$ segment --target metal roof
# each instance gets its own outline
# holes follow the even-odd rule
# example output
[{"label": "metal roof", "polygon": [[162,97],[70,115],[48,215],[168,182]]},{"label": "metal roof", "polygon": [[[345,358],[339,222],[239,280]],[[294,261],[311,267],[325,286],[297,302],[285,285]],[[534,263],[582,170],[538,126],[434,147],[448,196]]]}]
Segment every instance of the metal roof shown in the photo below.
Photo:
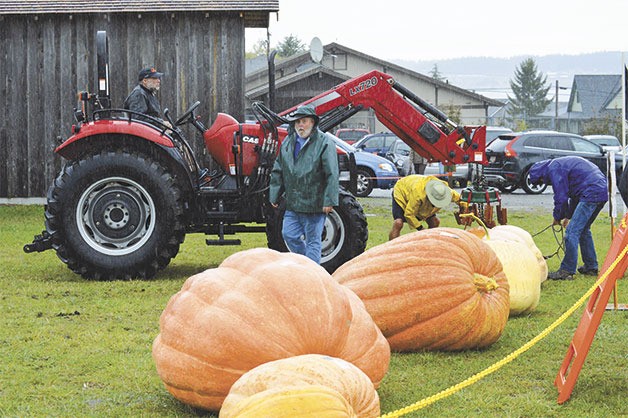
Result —
[{"label": "metal roof", "polygon": [[[569,102],[569,109],[570,117],[575,118],[587,119],[601,116],[608,112],[605,108],[614,97],[621,93],[621,75],[604,75],[595,74],[591,75],[575,75]],[[583,109],[580,111],[573,111],[572,108],[577,99]]]},{"label": "metal roof", "polygon": [[57,1],[41,0],[19,1],[5,0],[0,3],[0,15],[21,14],[43,14],[62,13],[66,14],[93,13],[160,12],[184,12],[205,11],[209,12],[234,11],[269,12],[279,12],[279,0],[163,0],[159,1],[153,0],[73,0]]}]

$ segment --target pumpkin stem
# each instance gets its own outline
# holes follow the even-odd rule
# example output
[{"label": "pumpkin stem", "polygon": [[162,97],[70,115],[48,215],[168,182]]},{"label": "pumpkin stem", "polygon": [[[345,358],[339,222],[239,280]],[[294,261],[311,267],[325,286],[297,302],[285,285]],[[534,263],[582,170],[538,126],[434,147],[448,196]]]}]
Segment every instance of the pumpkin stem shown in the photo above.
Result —
[{"label": "pumpkin stem", "polygon": [[484,222],[477,216],[473,213],[464,213],[466,214],[461,214],[458,216],[463,217],[471,217],[476,221],[484,228],[487,240],[490,240],[489,231]]},{"label": "pumpkin stem", "polygon": [[499,288],[499,286],[496,281],[492,278],[480,274],[474,273],[474,284],[479,291],[484,293],[488,293]]}]

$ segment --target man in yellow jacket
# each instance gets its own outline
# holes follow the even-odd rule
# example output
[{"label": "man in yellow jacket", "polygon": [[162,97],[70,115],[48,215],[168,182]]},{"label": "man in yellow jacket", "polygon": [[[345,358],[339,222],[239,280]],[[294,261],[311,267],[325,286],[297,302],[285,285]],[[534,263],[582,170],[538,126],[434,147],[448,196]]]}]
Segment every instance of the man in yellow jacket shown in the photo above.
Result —
[{"label": "man in yellow jacket", "polygon": [[449,205],[452,201],[461,204],[459,193],[449,188],[447,184],[434,176],[411,175],[401,178],[395,185],[393,191],[392,212],[394,221],[389,236],[389,240],[399,237],[405,221],[409,227],[418,230],[423,229],[422,221],[426,222],[428,228],[434,228],[440,226],[440,221],[436,215],[439,210]]}]

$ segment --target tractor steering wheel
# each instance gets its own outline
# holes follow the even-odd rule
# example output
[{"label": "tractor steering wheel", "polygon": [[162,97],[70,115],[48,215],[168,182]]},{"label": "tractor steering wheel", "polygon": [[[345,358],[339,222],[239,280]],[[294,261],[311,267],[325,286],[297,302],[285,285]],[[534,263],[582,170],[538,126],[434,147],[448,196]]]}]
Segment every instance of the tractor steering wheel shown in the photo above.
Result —
[{"label": "tractor steering wheel", "polygon": [[177,119],[174,124],[177,126],[182,125],[188,119],[194,120],[193,119],[193,111],[200,105],[200,101],[197,101],[191,105],[186,112]]}]

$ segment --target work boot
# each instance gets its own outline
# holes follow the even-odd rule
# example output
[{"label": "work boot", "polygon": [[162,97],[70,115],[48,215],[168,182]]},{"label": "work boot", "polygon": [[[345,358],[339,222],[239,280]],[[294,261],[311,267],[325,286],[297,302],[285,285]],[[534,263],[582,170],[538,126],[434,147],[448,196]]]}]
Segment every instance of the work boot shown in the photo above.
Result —
[{"label": "work boot", "polygon": [[594,269],[588,268],[584,265],[579,267],[577,269],[580,274],[592,276],[598,276],[598,269]]},{"label": "work boot", "polygon": [[553,280],[572,280],[574,279],[573,274],[570,273],[564,270],[559,270],[555,272],[549,273],[548,278],[548,279]]}]

